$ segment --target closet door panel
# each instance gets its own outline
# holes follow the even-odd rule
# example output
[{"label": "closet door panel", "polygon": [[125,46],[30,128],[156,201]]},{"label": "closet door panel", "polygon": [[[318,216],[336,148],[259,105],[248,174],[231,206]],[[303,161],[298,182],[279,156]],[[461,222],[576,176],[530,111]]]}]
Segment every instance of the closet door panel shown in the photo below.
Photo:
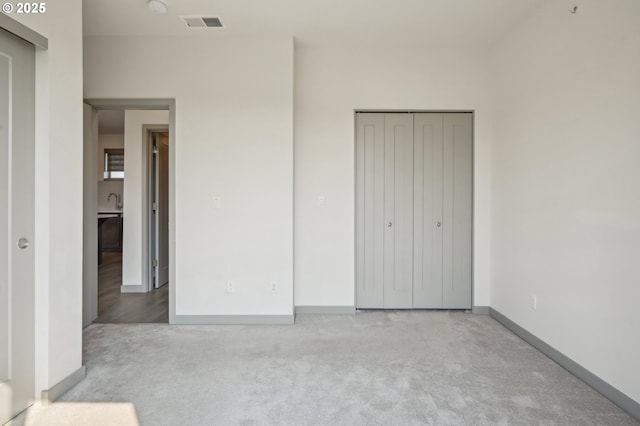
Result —
[{"label": "closet door panel", "polygon": [[356,307],[361,308],[379,308],[383,307],[384,228],[384,114],[361,113],[356,116],[356,251]]},{"label": "closet door panel", "polygon": [[443,219],[442,223],[443,231],[443,307],[450,309],[471,309],[472,226],[472,115],[468,113],[446,113],[444,117],[443,135],[444,139],[444,154],[443,158],[444,170]]},{"label": "closet door panel", "polygon": [[413,270],[414,288],[414,308],[443,308],[442,271],[442,226],[437,225],[442,222],[443,172],[442,166],[443,160],[443,113],[419,113],[414,116],[414,252]]},{"label": "closet door panel", "polygon": [[413,280],[412,276],[413,250],[413,114],[399,113],[397,114],[385,114],[385,214],[384,291],[384,309],[409,309],[413,307]]}]

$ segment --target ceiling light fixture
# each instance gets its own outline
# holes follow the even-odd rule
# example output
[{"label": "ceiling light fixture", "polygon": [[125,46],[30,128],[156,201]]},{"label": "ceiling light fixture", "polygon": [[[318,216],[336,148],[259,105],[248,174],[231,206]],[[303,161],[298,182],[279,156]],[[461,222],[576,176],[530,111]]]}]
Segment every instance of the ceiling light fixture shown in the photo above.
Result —
[{"label": "ceiling light fixture", "polygon": [[167,5],[166,0],[148,0],[148,6],[150,10],[156,13],[167,13],[168,9]]}]

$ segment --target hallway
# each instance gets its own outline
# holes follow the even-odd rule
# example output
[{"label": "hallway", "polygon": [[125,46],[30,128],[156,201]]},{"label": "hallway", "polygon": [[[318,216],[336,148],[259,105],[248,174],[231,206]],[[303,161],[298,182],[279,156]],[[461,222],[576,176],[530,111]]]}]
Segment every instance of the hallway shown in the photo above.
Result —
[{"label": "hallway", "polygon": [[168,284],[149,293],[121,293],[122,277],[122,253],[106,252],[103,255],[103,263],[99,266],[98,277],[98,318],[93,322],[98,323],[168,323]]}]

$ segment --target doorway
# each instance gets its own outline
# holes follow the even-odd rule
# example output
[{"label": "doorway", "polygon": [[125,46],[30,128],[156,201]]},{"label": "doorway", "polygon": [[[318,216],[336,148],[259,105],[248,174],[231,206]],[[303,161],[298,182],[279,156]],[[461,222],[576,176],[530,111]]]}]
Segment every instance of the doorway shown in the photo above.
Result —
[{"label": "doorway", "polygon": [[473,113],[364,112],[356,114],[356,307],[362,309],[470,309],[472,301],[472,189],[473,152],[472,137]]},{"label": "doorway", "polygon": [[0,201],[0,293],[0,425],[5,423],[33,403],[35,395],[35,258],[34,250],[35,216],[35,46],[0,27]]},{"label": "doorway", "polygon": [[[95,286],[96,311],[90,322],[111,323],[165,323],[169,322],[170,291],[168,285],[160,285],[169,283],[171,257],[169,247],[170,193],[169,138],[172,133],[169,108],[129,106],[131,101],[124,101],[119,105],[110,101],[90,101],[95,112],[93,127],[101,128],[101,117],[120,114],[123,122],[108,137],[99,131],[90,145],[97,147],[97,162],[85,161],[85,168],[97,163],[98,169],[94,175],[99,175],[98,200],[98,240],[102,242],[95,262],[102,261],[97,270]],[[148,161],[150,129],[154,129],[153,137],[158,143],[158,164]],[[152,218],[148,213],[147,206],[152,198],[159,206],[158,219],[153,218],[154,233],[150,230]],[[89,291],[92,284],[89,278],[85,283],[85,291]],[[157,265],[157,269],[150,269],[151,264]],[[110,217],[100,219],[101,214]]]}]

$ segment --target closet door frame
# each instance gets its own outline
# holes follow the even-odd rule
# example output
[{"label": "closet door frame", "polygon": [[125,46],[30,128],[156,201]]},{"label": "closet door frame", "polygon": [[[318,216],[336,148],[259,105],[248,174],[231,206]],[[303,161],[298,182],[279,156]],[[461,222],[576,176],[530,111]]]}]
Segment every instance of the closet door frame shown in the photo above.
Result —
[{"label": "closet door frame", "polygon": [[471,115],[471,227],[471,296],[470,294],[471,305],[470,310],[473,310],[475,306],[475,272],[474,268],[475,258],[474,246],[475,238],[475,111],[462,109],[460,110],[450,110],[444,109],[440,110],[390,109],[354,109],[353,122],[353,142],[354,180],[353,179],[354,190],[354,275],[353,279],[354,303],[356,309],[368,309],[366,308],[359,308],[357,289],[357,283],[362,279],[359,275],[358,260],[359,255],[358,250],[360,236],[358,230],[359,223],[363,219],[359,217],[359,195],[360,191],[359,186],[361,182],[358,175],[359,170],[358,165],[359,158],[357,134],[357,115],[360,113],[378,113],[382,114],[391,113],[436,113],[440,114],[455,113],[467,113]]}]

